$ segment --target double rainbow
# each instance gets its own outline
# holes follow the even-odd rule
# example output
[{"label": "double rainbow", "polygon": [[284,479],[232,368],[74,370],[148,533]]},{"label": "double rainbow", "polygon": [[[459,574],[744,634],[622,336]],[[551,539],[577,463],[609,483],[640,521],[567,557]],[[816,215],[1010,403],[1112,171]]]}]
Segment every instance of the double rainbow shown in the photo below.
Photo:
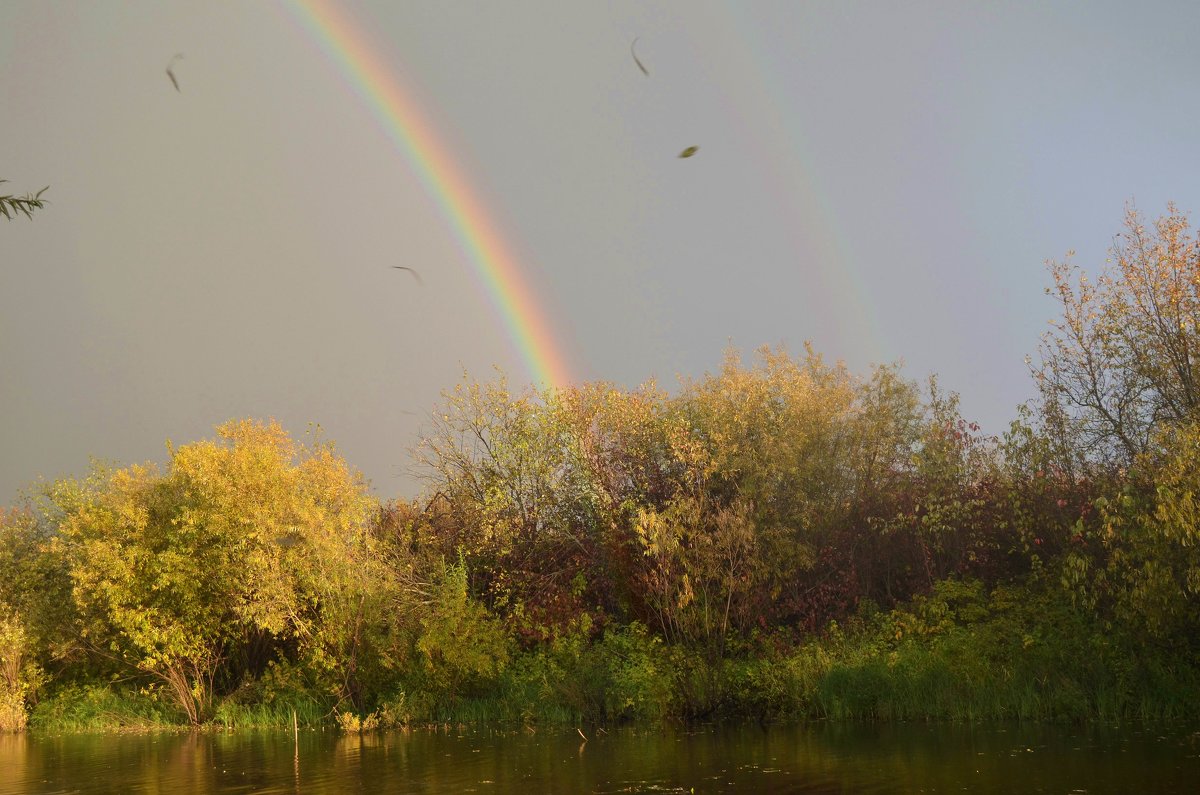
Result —
[{"label": "double rainbow", "polygon": [[567,386],[572,379],[556,337],[514,257],[486,209],[439,138],[439,134],[395,74],[373,50],[368,39],[331,0],[291,0],[287,4],[325,52],[339,67],[350,84],[373,112],[392,141],[405,156],[439,206],[478,279],[482,283],[533,380],[549,387]]}]

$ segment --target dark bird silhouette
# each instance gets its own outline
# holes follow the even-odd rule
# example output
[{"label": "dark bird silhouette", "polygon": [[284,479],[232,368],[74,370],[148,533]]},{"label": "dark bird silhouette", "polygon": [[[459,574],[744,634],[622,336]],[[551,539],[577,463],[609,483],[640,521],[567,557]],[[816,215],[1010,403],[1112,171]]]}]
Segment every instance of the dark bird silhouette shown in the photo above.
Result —
[{"label": "dark bird silhouette", "polygon": [[693,156],[698,151],[699,147],[697,146],[689,146],[681,152],[678,156],[680,158],[689,158]]},{"label": "dark bird silhouette", "polygon": [[183,53],[176,53],[170,60],[166,68],[166,73],[177,92],[181,92],[180,89],[179,84],[172,68],[176,61],[183,58]]},{"label": "dark bird silhouette", "polygon": [[418,272],[414,269],[410,267],[404,266],[390,266],[395,269],[399,269],[407,271],[411,273],[416,280],[418,284],[423,286],[423,281],[420,276]]},{"label": "dark bird silhouette", "polygon": [[635,46],[640,37],[634,39],[630,46],[631,54],[636,64],[643,74],[648,77],[649,76],[649,72],[645,66],[638,57],[635,50]]}]

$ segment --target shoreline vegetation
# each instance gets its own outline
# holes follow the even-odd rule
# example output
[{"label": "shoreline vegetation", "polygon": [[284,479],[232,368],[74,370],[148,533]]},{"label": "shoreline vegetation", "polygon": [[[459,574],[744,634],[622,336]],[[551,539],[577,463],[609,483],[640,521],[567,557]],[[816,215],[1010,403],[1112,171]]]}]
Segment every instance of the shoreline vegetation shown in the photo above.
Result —
[{"label": "shoreline vegetation", "polygon": [[632,390],[601,383],[514,393],[503,380],[462,383],[445,397],[412,457],[426,484],[420,499],[381,503],[316,428],[299,442],[273,421],[237,420],[219,426],[215,438],[167,448],[166,463],[122,467],[97,462],[87,476],[42,484],[0,515],[0,730],[37,732],[322,727],[350,732],[450,724],[613,725],[628,721],[799,720],[960,721],[1198,720],[1200,706],[1200,245],[1174,206],[1148,227],[1133,209],[1098,278],[1068,263],[1050,263],[1051,293],[1061,308],[1031,368],[1036,395],[1002,436],[984,436],[934,378],[920,386],[891,365],[858,376],[807,349],[803,357],[763,348],[749,365],[730,351],[721,369],[667,393],[652,382]]}]

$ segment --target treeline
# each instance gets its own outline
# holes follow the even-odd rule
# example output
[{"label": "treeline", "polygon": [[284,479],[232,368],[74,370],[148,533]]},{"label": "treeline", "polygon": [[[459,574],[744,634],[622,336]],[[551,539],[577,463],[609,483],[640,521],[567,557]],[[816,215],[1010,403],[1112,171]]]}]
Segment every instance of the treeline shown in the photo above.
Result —
[{"label": "treeline", "polygon": [[476,719],[613,721],[634,718],[782,717],[975,718],[1196,717],[1200,696],[1199,427],[1196,354],[1200,349],[1200,248],[1174,207],[1148,230],[1132,211],[1103,278],[1092,282],[1067,263],[1050,268],[1063,316],[1046,336],[1034,377],[1039,393],[1002,437],[985,437],[934,379],[920,386],[886,365],[860,377],[808,350],[800,359],[766,348],[748,365],[731,353],[718,373],[687,383],[673,396],[652,383],[631,391],[600,383],[514,394],[503,381],[462,384],[446,397],[414,455],[427,487],[419,500],[378,504],[358,474],[318,437],[301,444],[272,422],[238,421],[219,427],[215,439],[171,448],[164,466],[98,467],[86,478],[49,484],[0,519],[0,726],[96,727],[127,723],[266,724],[337,717],[346,728]]}]

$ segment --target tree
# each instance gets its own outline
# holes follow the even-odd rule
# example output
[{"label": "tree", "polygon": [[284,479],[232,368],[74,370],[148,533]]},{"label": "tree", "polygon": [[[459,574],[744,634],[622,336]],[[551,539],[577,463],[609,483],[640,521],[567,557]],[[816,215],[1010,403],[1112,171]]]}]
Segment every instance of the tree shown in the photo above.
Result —
[{"label": "tree", "polygon": [[43,680],[42,672],[37,665],[28,659],[30,643],[21,614],[0,599],[0,732],[19,731],[24,728],[27,719],[26,706],[27,699]]},{"label": "tree", "polygon": [[501,623],[481,604],[470,598],[467,587],[468,579],[465,564],[460,560],[455,563],[441,565],[429,603],[424,605],[418,618],[422,630],[415,646],[427,662],[427,687],[453,700],[474,683],[493,681],[503,670],[509,659],[509,640]]},{"label": "tree", "polygon": [[[671,397],[650,384],[628,393],[609,384],[582,385],[544,394],[512,395],[503,383],[459,386],[434,418],[434,430],[416,450],[435,495],[414,527],[425,527],[444,557],[463,555],[470,569],[472,592],[536,637],[546,638],[589,609],[600,619],[638,620],[668,640],[704,648],[715,658],[724,655],[728,639],[768,622],[816,628],[868,596],[890,602],[980,559],[985,546],[980,495],[973,492],[990,465],[990,448],[957,413],[957,402],[933,389],[928,407],[915,384],[902,378],[897,367],[877,367],[868,379],[854,377],[843,364],[828,365],[810,349],[802,360],[764,348],[748,367],[732,350],[718,373],[685,384],[680,396]],[[959,544],[959,523],[969,523],[975,535]]]},{"label": "tree", "polygon": [[[35,194],[28,194],[23,197],[8,195],[0,196],[0,214],[10,220],[20,212],[28,218],[32,218],[32,210],[42,208],[46,202],[40,196],[48,189],[48,185]],[[0,179],[0,184],[8,181]]]},{"label": "tree", "polygon": [[0,510],[0,732],[19,729],[25,724],[25,702],[34,703],[40,685],[45,682],[45,664],[53,658],[60,662],[73,648],[71,627],[74,617],[71,601],[70,581],[62,558],[47,551],[46,526],[40,523],[32,510]]},{"label": "tree", "polygon": [[1170,430],[1157,446],[1162,452],[1153,458],[1147,455],[1140,465],[1148,468],[1156,485],[1153,514],[1142,519],[1157,554],[1152,557],[1158,566],[1157,577],[1138,578],[1147,582],[1147,590],[1159,582],[1165,593],[1160,602],[1168,606],[1158,615],[1149,615],[1149,623],[1173,628],[1175,637],[1191,639],[1194,650],[1200,599],[1200,422],[1191,422]]},{"label": "tree", "polygon": [[433,419],[433,428],[414,451],[434,495],[430,514],[440,552],[448,558],[463,554],[471,574],[472,593],[486,599],[489,607],[511,615],[522,615],[526,628],[538,635],[570,616],[578,601],[570,595],[575,577],[589,565],[591,517],[581,516],[581,471],[572,458],[571,428],[564,404],[555,393],[530,390],[518,395],[510,392],[503,378],[490,384],[459,384]]},{"label": "tree", "polygon": [[150,466],[134,466],[114,472],[87,498],[68,508],[60,526],[60,544],[66,547],[83,633],[95,650],[158,680],[193,724],[203,722],[210,712],[216,679],[226,661],[250,647],[269,649],[281,639],[294,639],[320,675],[332,676],[335,695],[353,698],[357,652],[363,643],[367,584],[371,582],[366,527],[375,507],[362,482],[327,445],[297,446],[277,424],[240,421],[219,426],[217,439],[174,448],[165,474]]},{"label": "tree", "polygon": [[1095,561],[1078,549],[1068,554],[1068,580],[1085,602],[1115,613],[1118,623],[1144,643],[1151,642],[1196,653],[1200,632],[1200,510],[1200,422],[1190,422],[1158,432],[1151,451],[1138,457],[1121,491],[1096,501],[1102,523],[1098,533],[1088,533],[1088,539],[1101,545],[1106,555]]},{"label": "tree", "polygon": [[1033,369],[1040,388],[1042,408],[1049,428],[1058,427],[1068,436],[1096,460],[1127,467],[1138,454],[1148,449],[1156,431],[1165,425],[1177,425],[1196,415],[1200,398],[1200,241],[1190,235],[1188,218],[1169,203],[1168,212],[1147,229],[1135,208],[1126,208],[1125,231],[1116,236],[1109,264],[1094,282],[1071,262],[1048,263],[1054,284],[1047,291],[1061,304],[1062,316],[1042,338],[1040,363]]},{"label": "tree", "polygon": [[71,583],[65,559],[51,550],[52,525],[41,521],[29,506],[22,509],[0,510],[0,605],[6,604],[21,616],[31,648],[36,649],[42,663],[48,662],[48,658],[65,659],[76,649],[71,626],[75,619],[71,596]]}]

